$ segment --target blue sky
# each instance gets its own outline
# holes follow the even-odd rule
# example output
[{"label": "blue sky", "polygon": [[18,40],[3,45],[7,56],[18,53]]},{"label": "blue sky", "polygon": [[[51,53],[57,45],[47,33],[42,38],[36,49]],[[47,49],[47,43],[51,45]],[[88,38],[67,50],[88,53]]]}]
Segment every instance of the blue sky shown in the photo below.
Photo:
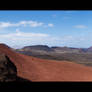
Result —
[{"label": "blue sky", "polygon": [[42,44],[40,45],[58,46],[62,46],[75,47],[82,48],[80,47],[87,48],[91,46],[92,46],[92,11],[67,11],[61,10],[63,11],[0,11],[0,43],[4,43],[12,47],[16,48],[20,48],[27,45],[35,45]]}]

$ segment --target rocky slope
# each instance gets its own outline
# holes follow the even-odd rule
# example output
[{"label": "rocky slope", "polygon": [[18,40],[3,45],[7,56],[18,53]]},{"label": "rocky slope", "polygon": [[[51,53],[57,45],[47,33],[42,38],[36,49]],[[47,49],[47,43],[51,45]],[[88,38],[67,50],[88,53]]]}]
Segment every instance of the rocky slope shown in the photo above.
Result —
[{"label": "rocky slope", "polygon": [[9,57],[2,53],[0,53],[0,82],[24,82],[29,80],[27,80],[17,76],[17,69],[13,62],[9,59]]},{"label": "rocky slope", "polygon": [[12,81],[16,81],[17,75],[17,70],[15,65],[10,61],[8,57],[3,54],[0,53],[0,82],[5,82]]},{"label": "rocky slope", "polygon": [[82,65],[71,62],[66,61],[62,60],[62,62],[57,61],[53,60],[47,60],[43,59],[35,58],[31,56],[27,56],[22,54],[17,53],[6,46],[7,45],[1,44],[0,47],[0,52],[6,54],[15,65],[17,69],[17,76],[27,79],[34,82],[37,81],[92,81],[92,69],[91,67],[87,67]]}]

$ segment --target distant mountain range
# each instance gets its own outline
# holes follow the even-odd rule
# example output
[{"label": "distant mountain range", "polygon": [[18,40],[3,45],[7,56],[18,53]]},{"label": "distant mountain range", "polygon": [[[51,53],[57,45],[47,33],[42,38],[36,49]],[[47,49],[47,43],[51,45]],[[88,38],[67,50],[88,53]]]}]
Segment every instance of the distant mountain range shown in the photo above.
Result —
[{"label": "distant mountain range", "polygon": [[76,52],[87,52],[85,53],[90,52],[92,52],[92,47],[86,48],[80,48],[66,47],[50,47],[46,45],[35,45],[31,46],[26,46],[21,49],[17,49],[17,50],[22,51],[31,51],[29,50],[34,51],[32,50],[36,51],[40,51],[51,52],[55,52],[59,53],[60,52],[61,53],[66,52],[70,53],[73,52],[71,53]]},{"label": "distant mountain range", "polygon": [[21,49],[16,49],[16,52],[31,56],[32,56],[44,59],[59,60],[61,61],[62,60],[75,61],[77,63],[84,64],[85,65],[92,66],[92,47],[86,48],[80,48],[66,47],[50,47],[46,45],[36,45],[32,46],[26,46]]}]

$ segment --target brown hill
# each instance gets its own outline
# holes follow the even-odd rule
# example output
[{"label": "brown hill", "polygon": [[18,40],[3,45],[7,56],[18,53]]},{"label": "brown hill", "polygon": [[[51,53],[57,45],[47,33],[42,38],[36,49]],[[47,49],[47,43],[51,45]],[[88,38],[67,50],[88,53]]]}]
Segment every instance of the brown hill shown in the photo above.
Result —
[{"label": "brown hill", "polygon": [[0,51],[1,53],[5,53],[16,66],[17,68],[18,76],[32,81],[92,81],[92,69],[91,67],[87,67],[82,65],[70,62],[65,61],[59,62],[61,61],[47,60],[42,59],[31,57],[33,56],[28,56],[17,53],[9,48],[5,45],[4,44],[0,44]]}]

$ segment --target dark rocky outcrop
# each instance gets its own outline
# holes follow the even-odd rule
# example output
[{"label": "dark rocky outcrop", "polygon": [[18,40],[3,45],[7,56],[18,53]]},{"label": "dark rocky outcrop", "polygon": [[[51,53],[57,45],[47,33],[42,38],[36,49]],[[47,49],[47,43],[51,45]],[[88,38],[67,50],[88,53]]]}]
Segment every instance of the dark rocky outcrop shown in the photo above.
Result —
[{"label": "dark rocky outcrop", "polygon": [[15,81],[17,76],[17,71],[16,67],[10,60],[6,55],[2,54],[0,54],[0,82],[6,82],[11,81]]},{"label": "dark rocky outcrop", "polygon": [[19,81],[17,82],[22,81],[28,81],[28,80],[21,78],[17,76],[17,70],[16,66],[12,63],[8,56],[7,56],[4,54],[0,53],[0,82],[15,82]]}]

